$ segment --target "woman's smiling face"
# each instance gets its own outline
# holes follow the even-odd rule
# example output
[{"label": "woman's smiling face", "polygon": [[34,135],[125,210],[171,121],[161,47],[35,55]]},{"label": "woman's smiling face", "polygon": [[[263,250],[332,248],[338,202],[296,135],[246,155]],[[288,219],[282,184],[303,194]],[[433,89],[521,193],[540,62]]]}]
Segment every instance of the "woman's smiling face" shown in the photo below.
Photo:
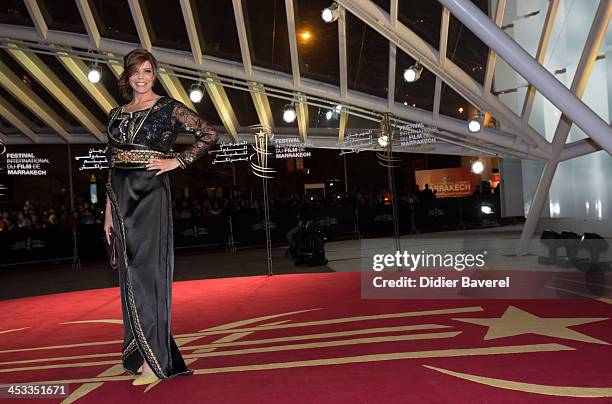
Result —
[{"label": "woman's smiling face", "polygon": [[154,70],[151,65],[151,63],[147,60],[140,65],[138,69],[129,79],[130,86],[132,87],[134,94],[145,94],[150,92],[155,82],[155,74]]}]

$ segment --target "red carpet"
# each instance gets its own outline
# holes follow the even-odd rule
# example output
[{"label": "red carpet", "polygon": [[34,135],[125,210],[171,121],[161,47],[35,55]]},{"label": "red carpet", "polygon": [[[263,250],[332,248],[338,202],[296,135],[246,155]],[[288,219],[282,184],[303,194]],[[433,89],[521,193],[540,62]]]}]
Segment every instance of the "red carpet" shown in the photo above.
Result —
[{"label": "red carpet", "polygon": [[438,402],[612,402],[612,300],[431,300],[361,300],[359,273],[327,273],[323,274],[284,275],[176,282],[173,291],[173,333],[194,375],[156,384],[147,389],[130,385],[132,377],[121,371],[119,362],[122,333],[118,288],[35,297],[0,302],[0,383],[41,382],[70,382],[70,402],[220,402],[292,402],[371,403]]}]

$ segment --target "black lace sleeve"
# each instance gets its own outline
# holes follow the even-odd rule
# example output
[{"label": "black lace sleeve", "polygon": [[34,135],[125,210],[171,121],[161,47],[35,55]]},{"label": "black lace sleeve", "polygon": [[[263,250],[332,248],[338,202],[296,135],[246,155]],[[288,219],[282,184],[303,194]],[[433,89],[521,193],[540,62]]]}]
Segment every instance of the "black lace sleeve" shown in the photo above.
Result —
[{"label": "black lace sleeve", "polygon": [[205,154],[217,142],[219,137],[216,131],[207,121],[203,119],[196,113],[178,101],[172,112],[172,120],[178,133],[189,133],[194,135],[196,139],[195,143],[176,156],[183,169],[190,165]]}]

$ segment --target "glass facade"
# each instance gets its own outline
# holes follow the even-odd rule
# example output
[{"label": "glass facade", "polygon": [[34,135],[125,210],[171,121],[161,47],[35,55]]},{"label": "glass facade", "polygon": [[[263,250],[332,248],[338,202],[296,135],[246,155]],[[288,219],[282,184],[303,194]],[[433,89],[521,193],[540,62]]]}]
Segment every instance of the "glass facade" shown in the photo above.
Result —
[{"label": "glass facade", "polygon": [[[605,150],[559,163],[542,216],[552,218],[574,218],[580,220],[612,220],[612,183],[606,174],[612,172],[612,158]],[[543,65],[560,81],[570,89],[582,51],[599,2],[594,0],[569,1],[561,0],[545,60]],[[549,2],[543,1],[512,0],[506,3],[507,24],[512,24],[511,29],[505,30],[533,55],[537,49],[539,36],[533,35],[534,30],[541,31]],[[612,34],[609,28],[590,76],[582,100],[605,121],[609,122],[612,92],[608,78],[612,73],[610,62],[612,47]],[[535,98],[529,123],[551,142],[562,114],[555,106],[538,93]],[[496,87],[518,88],[516,92],[499,95],[500,99],[517,111],[521,111],[526,89],[524,80],[510,70],[504,71],[497,68],[495,82]],[[543,163],[523,162],[524,211],[527,215],[543,168]],[[587,138],[585,134],[574,124],[567,139],[568,143]]]}]

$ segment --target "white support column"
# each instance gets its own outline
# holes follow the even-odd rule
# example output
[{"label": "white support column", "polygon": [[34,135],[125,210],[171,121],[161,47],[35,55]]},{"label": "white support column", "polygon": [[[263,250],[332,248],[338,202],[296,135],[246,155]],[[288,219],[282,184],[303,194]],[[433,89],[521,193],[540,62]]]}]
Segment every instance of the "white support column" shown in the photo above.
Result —
[{"label": "white support column", "polygon": [[16,98],[20,102],[67,142],[70,142],[71,136],[67,131],[68,126],[66,122],[58,115],[37,95],[11,71],[9,67],[0,60],[0,84]]},{"label": "white support column", "polygon": [[[483,95],[488,95],[491,91],[492,84],[496,61],[496,53],[491,49],[489,49],[487,62],[486,66],[484,82],[483,87]],[[505,10],[506,0],[498,0],[497,8],[494,21],[497,26],[501,27]]]},{"label": "white support column", "polygon": [[[560,0],[549,0],[549,3],[545,20],[540,38],[536,55],[536,59],[538,63],[542,64],[544,63],[548,47],[555,22],[560,2]],[[536,93],[536,89],[530,82],[526,95],[522,109],[521,117],[523,126],[528,126],[529,120],[532,110],[532,108]]]},{"label": "white support column", "polygon": [[95,102],[107,113],[109,113],[111,109],[117,107],[117,102],[102,83],[92,83],[88,80],[87,76],[89,69],[87,65],[82,60],[74,58],[63,52],[58,52],[56,55],[57,58],[73,77],[88,93]]},{"label": "white support column", "polygon": [[101,142],[106,142],[106,137],[101,129],[105,126],[96,119],[96,118],[79,100],[67,87],[60,79],[38,56],[33,53],[21,50],[15,45],[9,44],[6,51],[34,78],[71,114],[75,117],[80,124],[96,138]]},{"label": "white support column", "polygon": [[100,34],[88,0],[76,0],[76,4],[89,37],[92,44],[92,48],[99,49],[100,39]]},{"label": "white support column", "polygon": [[202,49],[200,43],[200,38],[198,32],[197,27],[194,16],[191,0],[180,0],[180,4],[184,20],[185,27],[187,32],[194,60],[196,64],[202,64]]},{"label": "white support column", "polygon": [[152,47],[152,43],[151,40],[139,0],[127,0],[131,12],[132,18],[136,27],[140,42],[142,47],[147,50],[151,51]]},{"label": "white support column", "polygon": [[[477,7],[473,3],[456,0],[439,0],[442,4],[446,5],[457,18],[486,44],[493,49],[511,66],[528,81],[536,86],[541,93],[562,112],[612,156],[612,128],[569,90],[510,37],[500,29]],[[606,14],[593,25],[607,25],[612,9],[612,7]],[[600,5],[608,6],[610,2],[601,2]],[[553,154],[558,159],[558,155],[553,149]]]},{"label": "white support column", "polygon": [[[533,237],[548,195],[559,161],[562,152],[572,125],[571,121],[564,113],[559,120],[552,143],[554,159],[547,162],[540,180],[524,226],[521,235],[518,254],[523,255],[530,239]],[[610,16],[612,12],[612,2],[602,1],[598,8],[577,68],[570,90],[575,97],[581,98],[584,92],[600,47],[605,36]]]},{"label": "white support column", "polygon": [[48,27],[45,21],[39,6],[36,0],[24,0],[24,2],[35,27],[39,34],[43,39],[47,39]]},{"label": "white support column", "polygon": [[25,136],[29,139],[34,143],[38,143],[38,135],[33,131],[34,124],[29,120],[20,112],[4,98],[0,97],[0,115],[5,119]]}]

